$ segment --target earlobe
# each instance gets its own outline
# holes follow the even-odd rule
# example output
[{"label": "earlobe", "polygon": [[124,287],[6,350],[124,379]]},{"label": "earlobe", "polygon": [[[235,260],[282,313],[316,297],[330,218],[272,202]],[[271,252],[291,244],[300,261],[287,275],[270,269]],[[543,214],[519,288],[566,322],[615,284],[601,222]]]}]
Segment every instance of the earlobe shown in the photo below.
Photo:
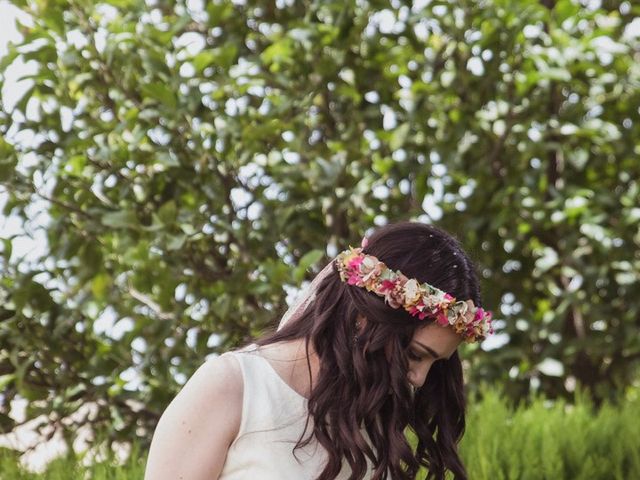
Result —
[{"label": "earlobe", "polygon": [[358,314],[356,318],[356,328],[359,334],[360,333],[361,333],[366,326],[367,324],[367,319],[362,314]]}]

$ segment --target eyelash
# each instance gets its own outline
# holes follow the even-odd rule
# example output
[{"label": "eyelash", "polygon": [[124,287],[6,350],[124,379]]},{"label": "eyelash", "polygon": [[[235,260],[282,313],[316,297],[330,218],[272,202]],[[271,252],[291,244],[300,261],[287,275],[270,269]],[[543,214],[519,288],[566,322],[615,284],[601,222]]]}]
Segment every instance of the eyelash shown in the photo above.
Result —
[{"label": "eyelash", "polygon": [[413,351],[409,351],[408,354],[408,356],[411,360],[418,361],[422,360],[423,357],[416,355]]}]

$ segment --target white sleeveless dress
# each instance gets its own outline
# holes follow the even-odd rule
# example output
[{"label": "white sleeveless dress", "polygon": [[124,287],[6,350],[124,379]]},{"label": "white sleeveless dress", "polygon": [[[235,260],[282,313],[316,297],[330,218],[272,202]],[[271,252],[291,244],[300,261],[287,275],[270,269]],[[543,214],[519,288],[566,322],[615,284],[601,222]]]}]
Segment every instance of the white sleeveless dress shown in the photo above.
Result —
[{"label": "white sleeveless dress", "polygon": [[[304,430],[307,413],[307,399],[296,391],[283,380],[266,359],[256,352],[255,344],[240,350],[227,352],[222,355],[232,355],[237,359],[242,372],[244,389],[241,421],[238,433],[228,450],[227,457],[218,480],[313,480],[320,474],[327,460],[327,452],[315,439],[308,445],[295,451],[295,458],[292,450]],[[349,465],[344,462],[338,480],[348,479],[350,470]],[[310,418],[304,438],[306,439],[314,424]],[[369,463],[370,470],[364,478],[371,479],[371,464]]]}]

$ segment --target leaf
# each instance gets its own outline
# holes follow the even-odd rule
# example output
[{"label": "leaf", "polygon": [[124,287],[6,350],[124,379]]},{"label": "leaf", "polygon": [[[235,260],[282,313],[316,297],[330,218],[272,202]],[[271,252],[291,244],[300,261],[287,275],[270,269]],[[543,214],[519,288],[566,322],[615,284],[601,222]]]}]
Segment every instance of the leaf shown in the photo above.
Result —
[{"label": "leaf", "polygon": [[65,397],[69,400],[74,400],[79,398],[82,393],[87,391],[87,385],[84,383],[78,383],[80,384],[73,385],[66,389],[65,393]]},{"label": "leaf", "polygon": [[277,66],[281,64],[288,64],[292,62],[292,58],[295,48],[293,39],[287,37],[283,37],[266,48],[260,55],[261,60],[267,65],[274,64]]},{"label": "leaf", "polygon": [[169,241],[167,244],[167,249],[171,251],[178,250],[182,248],[186,240],[186,235],[185,235],[179,234],[181,235],[173,235],[169,236]]},{"label": "leaf", "polygon": [[155,157],[157,164],[161,165],[164,167],[179,167],[180,163],[172,152],[166,152],[162,151],[157,153]]},{"label": "leaf", "polygon": [[122,9],[126,9],[136,4],[134,0],[106,0],[106,2],[105,3]]},{"label": "leaf", "polygon": [[220,25],[224,22],[232,17],[234,13],[234,4],[231,2],[207,2],[207,6],[206,8],[210,18],[210,23],[215,26],[216,25]]},{"label": "leaf", "polygon": [[[153,44],[158,44],[166,49],[171,48],[172,39],[173,39],[180,34],[183,33],[184,27],[194,20],[188,14],[187,15],[183,15],[177,18],[173,15],[167,15],[164,17],[171,20],[171,28],[165,30],[163,25],[162,29],[155,26],[148,30],[150,38],[154,40]],[[148,53],[153,54],[150,50]]]},{"label": "leaf", "polygon": [[0,308],[0,321],[4,321],[9,319],[15,316],[16,312],[15,310],[8,309],[1,307]]},{"label": "leaf", "polygon": [[314,249],[309,252],[303,256],[300,260],[298,266],[294,270],[294,274],[293,274],[295,283],[298,284],[302,281],[307,271],[310,266],[316,263],[324,256],[324,252],[322,250]]},{"label": "leaf", "polygon": [[201,73],[205,68],[214,63],[216,56],[213,52],[209,50],[205,50],[195,55],[192,61],[194,67],[197,73]]},{"label": "leaf", "polygon": [[115,228],[137,228],[138,224],[136,215],[131,211],[118,211],[104,214],[101,218],[101,223],[105,226]]},{"label": "leaf", "polygon": [[174,200],[170,200],[161,206],[158,211],[158,216],[164,225],[170,225],[174,223],[176,219],[177,215],[177,209],[176,204]]},{"label": "leaf", "polygon": [[373,170],[381,176],[387,175],[392,169],[395,162],[392,158],[386,157],[381,158],[374,158],[372,165]]},{"label": "leaf", "polygon": [[0,413],[0,432],[5,433],[7,433],[11,432],[16,425],[16,422],[9,416],[1,412]]},{"label": "leaf", "polygon": [[15,45],[9,42],[8,46],[8,51],[4,56],[0,58],[0,72],[6,72],[7,68],[11,65],[20,54],[17,49]]},{"label": "leaf", "polygon": [[402,147],[412,126],[408,123],[403,123],[393,131],[389,142],[389,146],[392,151],[394,151]]},{"label": "leaf", "polygon": [[553,8],[553,12],[556,21],[558,25],[568,18],[577,16],[582,8],[580,4],[572,0],[558,0],[555,4]]},{"label": "leaf", "polygon": [[63,16],[63,11],[59,8],[54,7],[55,3],[51,2],[53,6],[49,7],[48,4],[41,18],[44,24],[52,30],[56,32],[59,36],[63,37],[65,33],[65,24]]},{"label": "leaf", "polygon": [[3,250],[2,254],[4,258],[6,263],[9,263],[12,254],[13,246],[12,239],[2,239],[3,249]]},{"label": "leaf", "polygon": [[50,291],[45,286],[38,282],[31,280],[25,287],[24,292],[27,296],[29,304],[33,306],[39,310],[44,312],[50,310],[54,303],[51,297]]},{"label": "leaf", "polygon": [[214,306],[214,310],[217,316],[224,319],[228,316],[230,310],[231,304],[231,297],[227,294],[221,294],[216,300]]},{"label": "leaf", "polygon": [[236,59],[238,52],[238,48],[235,44],[229,43],[226,45],[203,51],[195,55],[192,62],[196,72],[200,73],[209,66],[215,66],[223,69],[227,69],[233,65]]},{"label": "leaf", "polygon": [[74,155],[68,160],[67,164],[70,168],[66,170],[72,175],[78,177],[82,177],[83,170],[86,164],[86,155]]},{"label": "leaf", "polygon": [[31,402],[35,402],[37,401],[47,399],[49,392],[47,388],[33,385],[25,383],[23,383],[19,389],[19,394]]},{"label": "leaf", "polygon": [[142,90],[145,95],[154,99],[160,102],[172,110],[176,108],[177,104],[177,99],[175,94],[169,87],[164,84],[157,82],[156,82],[141,86]]},{"label": "leaf", "polygon": [[112,279],[109,275],[105,273],[101,273],[94,277],[91,283],[91,290],[94,296],[98,300],[105,300],[108,290],[112,283]]},{"label": "leaf", "polygon": [[5,391],[12,382],[14,382],[15,378],[15,374],[12,373],[8,374],[0,375],[0,392]]}]

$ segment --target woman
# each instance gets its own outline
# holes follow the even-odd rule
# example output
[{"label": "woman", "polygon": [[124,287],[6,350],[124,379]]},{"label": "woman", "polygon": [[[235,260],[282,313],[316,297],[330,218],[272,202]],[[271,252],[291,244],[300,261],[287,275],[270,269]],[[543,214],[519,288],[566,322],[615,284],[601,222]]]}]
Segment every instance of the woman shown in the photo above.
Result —
[{"label": "woman", "polygon": [[481,308],[480,292],[472,263],[454,238],[436,227],[415,222],[402,222],[379,228],[357,248],[343,250],[316,278],[302,300],[287,313],[277,331],[240,350],[229,352],[203,363],[164,412],[154,434],[147,463],[145,480],[362,479],[414,479],[421,465],[427,468],[430,478],[443,479],[449,470],[457,480],[468,478],[456,448],[465,428],[463,377],[457,346],[463,341],[479,341],[491,332],[491,314]]}]

